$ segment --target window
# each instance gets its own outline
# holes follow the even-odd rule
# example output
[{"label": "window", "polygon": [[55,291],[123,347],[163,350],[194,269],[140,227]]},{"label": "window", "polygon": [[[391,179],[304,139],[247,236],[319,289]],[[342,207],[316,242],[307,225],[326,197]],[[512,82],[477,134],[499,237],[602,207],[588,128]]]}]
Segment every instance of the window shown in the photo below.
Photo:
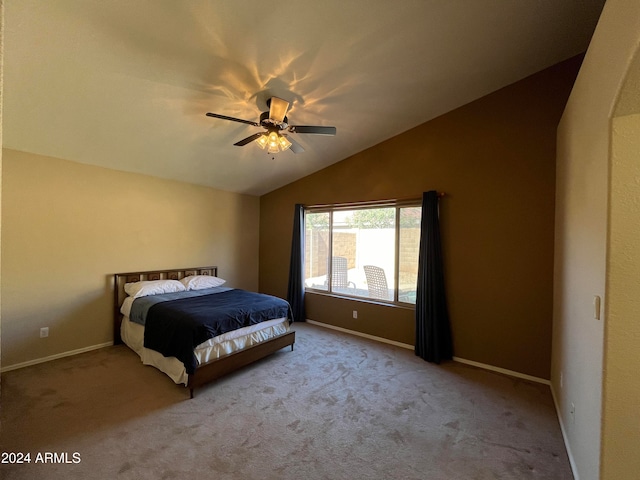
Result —
[{"label": "window", "polygon": [[368,205],[364,207],[345,206],[325,208],[309,208],[305,215],[305,288],[312,290],[385,302],[415,304],[420,234],[421,207],[414,204],[404,205]]}]

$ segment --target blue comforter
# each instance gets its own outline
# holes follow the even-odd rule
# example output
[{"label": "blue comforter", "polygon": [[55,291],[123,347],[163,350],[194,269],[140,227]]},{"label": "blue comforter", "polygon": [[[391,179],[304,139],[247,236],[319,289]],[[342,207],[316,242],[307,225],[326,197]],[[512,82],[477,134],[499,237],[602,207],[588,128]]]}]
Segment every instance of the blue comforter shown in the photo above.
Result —
[{"label": "blue comforter", "polygon": [[193,348],[209,339],[227,332],[275,318],[291,317],[289,304],[285,300],[272,296],[238,289],[218,288],[190,292],[181,292],[177,294],[158,295],[136,299],[133,303],[130,318],[138,323],[145,325],[144,346],[157,351],[168,357],[173,356],[179,359],[184,365],[188,374],[193,374],[197,365]]}]

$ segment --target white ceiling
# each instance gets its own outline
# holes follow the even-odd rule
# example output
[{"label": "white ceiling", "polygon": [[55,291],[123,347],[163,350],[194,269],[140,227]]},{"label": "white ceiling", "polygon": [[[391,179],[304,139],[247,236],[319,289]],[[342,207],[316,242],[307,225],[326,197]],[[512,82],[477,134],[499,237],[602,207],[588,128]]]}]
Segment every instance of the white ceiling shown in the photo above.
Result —
[{"label": "white ceiling", "polygon": [[[336,162],[464,104],[585,50],[605,0],[283,0],[276,2],[252,0],[5,0],[4,61],[4,147],[105,167],[184,181],[236,192],[261,195]],[[307,150],[303,153],[282,152],[272,157],[253,144],[237,148],[233,143],[261,130],[257,127],[206,117],[206,111],[257,121],[269,96],[278,96],[290,102],[289,121],[299,125],[330,125],[338,128],[335,137],[296,134],[295,139]]]}]

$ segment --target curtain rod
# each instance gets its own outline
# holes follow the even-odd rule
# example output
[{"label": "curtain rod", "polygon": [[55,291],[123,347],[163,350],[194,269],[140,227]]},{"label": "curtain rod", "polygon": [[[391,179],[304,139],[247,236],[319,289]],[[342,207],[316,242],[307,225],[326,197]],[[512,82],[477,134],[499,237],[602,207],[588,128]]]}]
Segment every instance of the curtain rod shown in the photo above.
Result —
[{"label": "curtain rod", "polygon": [[[388,205],[390,206],[398,204],[411,203],[415,202],[418,203],[422,201],[422,195],[418,196],[404,197],[394,199],[376,200],[353,202],[348,202],[328,204],[324,204],[302,205],[306,208],[311,209],[336,208],[363,207],[369,206]],[[438,192],[438,198],[442,198],[446,196],[446,192]]]}]

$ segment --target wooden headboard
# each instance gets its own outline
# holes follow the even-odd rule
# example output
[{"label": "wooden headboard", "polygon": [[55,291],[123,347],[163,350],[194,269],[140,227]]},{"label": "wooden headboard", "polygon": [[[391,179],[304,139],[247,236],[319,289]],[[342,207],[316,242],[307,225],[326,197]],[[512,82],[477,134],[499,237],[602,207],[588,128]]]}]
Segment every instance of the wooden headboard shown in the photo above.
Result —
[{"label": "wooden headboard", "polygon": [[122,343],[120,333],[120,329],[123,315],[119,311],[127,295],[124,290],[124,285],[127,283],[149,280],[160,280],[164,279],[179,280],[185,277],[195,275],[202,275],[217,276],[217,266],[207,266],[203,267],[195,267],[180,269],[176,269],[134,272],[120,273],[114,274],[114,344],[118,344]]}]

